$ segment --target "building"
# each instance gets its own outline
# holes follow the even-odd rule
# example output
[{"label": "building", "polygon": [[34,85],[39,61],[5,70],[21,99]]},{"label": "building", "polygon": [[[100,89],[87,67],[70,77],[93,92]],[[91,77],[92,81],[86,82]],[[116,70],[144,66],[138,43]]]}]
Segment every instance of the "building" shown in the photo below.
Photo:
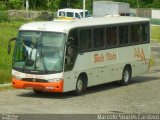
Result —
[{"label": "building", "polygon": [[108,15],[127,15],[129,13],[130,5],[129,3],[120,2],[104,1],[94,1],[93,4],[93,17],[100,17]]}]

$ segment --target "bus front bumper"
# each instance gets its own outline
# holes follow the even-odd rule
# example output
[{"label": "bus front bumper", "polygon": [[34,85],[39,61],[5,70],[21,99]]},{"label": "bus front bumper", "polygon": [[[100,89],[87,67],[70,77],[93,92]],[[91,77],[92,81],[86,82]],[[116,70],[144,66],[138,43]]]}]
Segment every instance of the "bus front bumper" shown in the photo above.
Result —
[{"label": "bus front bumper", "polygon": [[16,78],[12,78],[12,85],[14,88],[23,89],[32,89],[41,91],[46,92],[56,92],[60,93],[63,92],[63,80],[62,80],[55,82],[49,82],[45,83],[39,82],[30,82],[14,79]]}]

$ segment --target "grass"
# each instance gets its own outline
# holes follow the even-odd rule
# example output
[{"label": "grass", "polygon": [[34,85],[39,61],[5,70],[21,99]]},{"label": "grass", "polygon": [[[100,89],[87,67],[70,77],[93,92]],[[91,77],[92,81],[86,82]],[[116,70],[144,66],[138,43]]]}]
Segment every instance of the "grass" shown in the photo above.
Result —
[{"label": "grass", "polygon": [[[151,26],[151,42],[156,42],[160,43],[160,26]],[[150,65],[153,66],[155,64],[153,56],[150,60]]]},{"label": "grass", "polygon": [[3,86],[5,87],[0,87],[0,91],[12,90],[15,89],[11,86]]},{"label": "grass", "polygon": [[155,58],[151,57],[150,62],[150,66],[153,66],[155,63],[154,59]]},{"label": "grass", "polygon": [[[26,22],[27,22],[29,21],[15,22],[16,21],[8,23],[3,22],[5,23],[0,23],[0,84],[7,83],[11,82],[11,68],[12,58],[12,54],[8,55],[7,53],[7,49],[8,41],[9,39],[16,36],[18,32],[19,27]],[[160,26],[152,26],[151,29],[151,37],[152,39],[158,41],[156,42],[160,42]],[[154,64],[154,60],[152,57],[151,62],[152,66]],[[14,46],[15,45],[12,45],[12,49]]]},{"label": "grass", "polygon": [[160,44],[160,26],[152,26],[151,29],[151,37],[152,41],[159,42]]},{"label": "grass", "polygon": [[[16,22],[8,23],[2,22],[4,23],[0,23],[0,84],[5,83],[9,83],[11,79],[11,69],[12,57],[11,53],[9,56],[7,53],[8,40],[11,38],[16,36],[19,28],[23,23],[21,22]],[[13,45],[12,48],[14,47]]]}]

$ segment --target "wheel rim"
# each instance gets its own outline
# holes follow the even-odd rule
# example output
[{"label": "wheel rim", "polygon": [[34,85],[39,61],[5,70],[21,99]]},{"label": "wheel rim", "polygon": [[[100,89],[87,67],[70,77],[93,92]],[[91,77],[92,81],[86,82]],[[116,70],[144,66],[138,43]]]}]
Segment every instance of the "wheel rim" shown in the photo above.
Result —
[{"label": "wheel rim", "polygon": [[124,81],[127,82],[129,81],[129,74],[128,70],[125,70],[124,73]]},{"label": "wheel rim", "polygon": [[82,80],[78,80],[77,83],[77,89],[78,91],[82,91],[83,87],[83,83]]}]

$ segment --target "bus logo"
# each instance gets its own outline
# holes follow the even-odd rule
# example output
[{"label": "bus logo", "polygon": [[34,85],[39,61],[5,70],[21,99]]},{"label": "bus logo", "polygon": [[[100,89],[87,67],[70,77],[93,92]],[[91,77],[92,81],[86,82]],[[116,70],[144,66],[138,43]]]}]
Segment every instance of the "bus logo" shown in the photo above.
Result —
[{"label": "bus logo", "polygon": [[116,53],[113,53],[109,52],[107,53],[104,55],[105,54],[100,54],[96,53],[93,55],[94,59],[94,63],[100,63],[106,61],[116,60],[117,58]]}]

